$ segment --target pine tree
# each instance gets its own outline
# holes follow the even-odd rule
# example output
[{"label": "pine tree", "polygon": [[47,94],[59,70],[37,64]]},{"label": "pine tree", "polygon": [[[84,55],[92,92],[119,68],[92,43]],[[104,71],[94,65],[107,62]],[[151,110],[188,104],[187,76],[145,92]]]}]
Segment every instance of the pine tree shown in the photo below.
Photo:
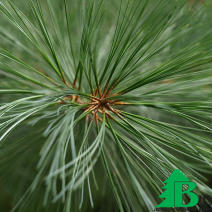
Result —
[{"label": "pine tree", "polygon": [[179,169],[197,184],[198,195],[211,195],[212,191],[205,177],[212,173],[212,87],[212,36],[212,2],[208,0],[203,3],[191,3],[187,0],[38,0],[0,0],[0,188],[0,211],[43,212],[111,211],[132,212],[153,211],[160,201],[158,197],[162,192],[162,180],[167,178],[174,170]]}]

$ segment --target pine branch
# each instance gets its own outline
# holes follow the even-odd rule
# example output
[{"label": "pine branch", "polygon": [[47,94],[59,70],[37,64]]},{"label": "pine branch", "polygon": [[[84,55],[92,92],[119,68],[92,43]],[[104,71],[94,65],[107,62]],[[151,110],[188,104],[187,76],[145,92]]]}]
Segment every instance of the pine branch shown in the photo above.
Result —
[{"label": "pine branch", "polygon": [[[94,211],[153,211],[160,201],[158,197],[162,192],[163,181],[177,168],[197,184],[197,195],[211,195],[212,191],[207,181],[212,172],[212,104],[211,100],[212,60],[212,30],[211,15],[212,5],[210,1],[197,4],[183,0],[174,0],[170,2],[162,0],[140,0],[76,1],[36,0],[14,2],[10,0],[0,0],[0,35],[1,39],[0,58],[0,167],[0,185],[8,189],[10,210],[17,211]],[[20,182],[20,189],[17,185],[10,191],[9,184]],[[6,201],[0,210],[5,211]]]}]

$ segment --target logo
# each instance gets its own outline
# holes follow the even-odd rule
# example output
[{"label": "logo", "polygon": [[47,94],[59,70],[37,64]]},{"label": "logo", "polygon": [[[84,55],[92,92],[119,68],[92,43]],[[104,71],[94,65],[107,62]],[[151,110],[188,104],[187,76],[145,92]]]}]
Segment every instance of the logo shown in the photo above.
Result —
[{"label": "logo", "polygon": [[[198,196],[194,193],[192,192],[196,187],[196,183],[192,182],[179,170],[174,170],[173,172],[166,181],[164,181],[165,186],[161,187],[166,190],[158,197],[161,198],[165,198],[165,200],[160,203],[160,204],[155,207],[157,208],[162,208],[181,207],[192,207],[198,204],[199,200]],[[184,203],[183,198],[184,195],[188,195],[186,196],[189,197],[189,202]]]}]

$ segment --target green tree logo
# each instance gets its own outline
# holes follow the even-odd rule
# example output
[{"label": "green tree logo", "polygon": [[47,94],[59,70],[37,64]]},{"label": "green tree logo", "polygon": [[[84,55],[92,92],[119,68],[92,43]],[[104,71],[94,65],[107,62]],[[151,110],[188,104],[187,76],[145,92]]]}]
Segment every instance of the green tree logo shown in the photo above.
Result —
[{"label": "green tree logo", "polygon": [[[164,181],[165,186],[161,187],[166,190],[158,197],[163,198],[165,198],[165,200],[155,207],[157,208],[161,208],[178,207],[191,207],[195,206],[198,202],[199,200],[198,196],[194,193],[192,191],[196,188],[196,184],[194,182],[190,182],[190,180],[179,170],[174,170],[172,174],[170,176],[166,181]],[[189,203],[185,204],[183,202],[183,196],[184,194],[188,195],[190,199]],[[183,187],[187,187],[186,191],[185,189],[184,191]]]}]

